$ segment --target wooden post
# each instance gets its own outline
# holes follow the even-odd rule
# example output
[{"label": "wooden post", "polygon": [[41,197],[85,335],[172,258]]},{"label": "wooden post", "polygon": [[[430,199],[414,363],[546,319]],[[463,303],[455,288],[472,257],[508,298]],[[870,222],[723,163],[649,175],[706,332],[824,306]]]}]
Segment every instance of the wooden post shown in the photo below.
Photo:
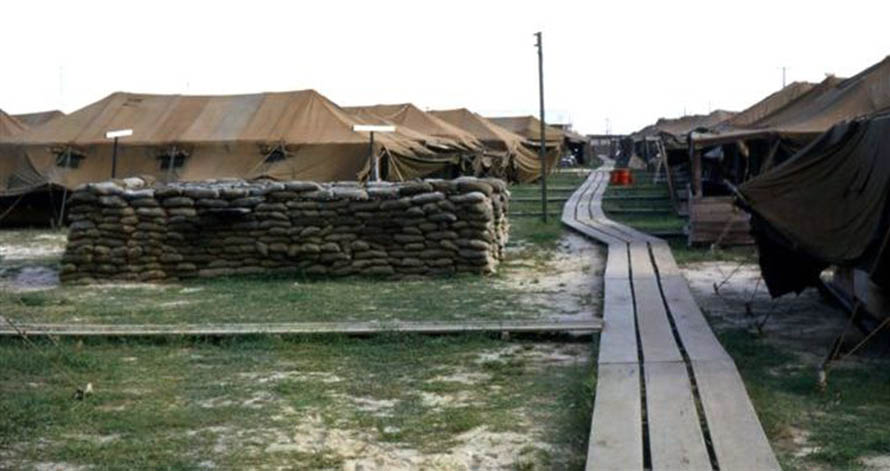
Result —
[{"label": "wooden post", "polygon": [[689,152],[692,168],[692,182],[693,196],[700,197],[702,196],[702,170],[701,153],[695,149],[695,145],[690,132],[689,139]]},{"label": "wooden post", "polygon": [[546,223],[548,219],[547,208],[547,170],[545,128],[544,88],[543,75],[543,56],[542,35],[541,31],[534,34],[537,39],[537,46],[539,69],[539,90],[540,112],[540,141],[539,154],[541,169],[541,186],[542,220]]}]

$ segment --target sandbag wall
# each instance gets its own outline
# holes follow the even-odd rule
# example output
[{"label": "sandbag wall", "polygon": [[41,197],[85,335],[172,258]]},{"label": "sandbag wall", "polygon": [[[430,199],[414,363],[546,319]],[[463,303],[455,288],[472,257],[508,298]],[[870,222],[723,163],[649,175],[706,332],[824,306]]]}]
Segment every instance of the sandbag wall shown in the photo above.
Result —
[{"label": "sandbag wall", "polygon": [[462,178],[455,180],[433,180],[398,183],[345,183],[220,181],[149,186],[139,178],[83,185],[70,198],[70,228],[66,250],[62,260],[61,279],[67,283],[87,283],[110,280],[131,281],[159,281],[244,274],[295,272],[319,275],[370,275],[401,279],[465,272],[483,274],[493,273],[502,257],[508,234],[507,207],[510,195],[501,179]]}]

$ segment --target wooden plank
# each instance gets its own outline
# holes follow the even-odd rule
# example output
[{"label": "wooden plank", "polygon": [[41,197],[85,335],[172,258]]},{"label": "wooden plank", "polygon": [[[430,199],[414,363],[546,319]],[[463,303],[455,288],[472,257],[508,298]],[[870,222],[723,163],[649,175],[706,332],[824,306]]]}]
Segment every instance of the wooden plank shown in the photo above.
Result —
[{"label": "wooden plank", "polygon": [[633,299],[630,282],[628,279],[609,278],[605,280],[603,327],[600,337],[598,364],[617,363],[639,363],[639,358],[637,344]]},{"label": "wooden plank", "polygon": [[[203,325],[199,324],[150,324],[146,325],[126,324],[14,324],[29,336],[53,335],[58,336],[162,336],[175,335],[198,336],[226,336],[272,334],[368,334],[392,332],[400,332],[426,334],[440,334],[470,332],[554,332],[599,331],[602,327],[602,321],[596,318],[583,321],[466,321],[444,322],[427,321],[345,322],[268,323]],[[19,332],[7,324],[0,328],[0,336],[18,336]]]},{"label": "wooden plank", "polygon": [[686,365],[681,362],[646,363],[644,367],[648,426],[652,470],[710,471],[712,468],[701,429]]},{"label": "wooden plank", "polygon": [[680,274],[660,277],[661,285],[665,299],[669,307],[679,336],[689,358],[694,361],[716,360],[723,361],[731,361],[730,357],[723,348],[714,334],[691,293],[685,279]]},{"label": "wooden plank", "polygon": [[633,277],[633,289],[635,297],[636,315],[644,362],[679,362],[683,359],[674,338],[655,276],[639,275],[635,273]]},{"label": "wooden plank", "polygon": [[642,413],[639,366],[635,364],[608,364],[599,366],[597,374],[596,396],[591,425],[586,470],[591,471],[634,471],[643,469]]},{"label": "wooden plank", "polygon": [[693,361],[692,366],[698,388],[699,395],[707,421],[712,443],[721,471],[746,471],[750,470],[777,471],[781,468],[772,450],[747,393],[743,382],[733,362],[711,361]]},{"label": "wooden plank", "polygon": [[608,252],[606,265],[603,278],[607,279],[616,278],[624,280],[629,280],[630,275],[628,254],[627,249],[627,244],[623,242],[618,242],[608,245]]},{"label": "wooden plank", "polygon": [[630,244],[630,250],[631,268],[634,279],[639,275],[654,276],[655,272],[650,257],[648,246],[645,242],[634,242]]},{"label": "wooden plank", "polygon": [[650,242],[651,254],[655,261],[655,265],[660,276],[668,276],[679,275],[680,271],[672,254],[672,252],[668,244],[663,241]]}]

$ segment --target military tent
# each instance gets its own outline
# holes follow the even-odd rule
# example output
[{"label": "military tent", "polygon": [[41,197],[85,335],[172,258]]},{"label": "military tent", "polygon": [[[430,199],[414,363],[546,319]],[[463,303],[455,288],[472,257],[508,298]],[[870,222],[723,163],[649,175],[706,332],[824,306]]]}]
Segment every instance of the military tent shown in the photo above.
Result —
[{"label": "military tent", "polygon": [[[541,175],[541,161],[528,147],[528,143],[524,137],[514,133],[475,113],[464,108],[450,110],[430,111],[431,114],[453,125],[472,133],[486,148],[486,158],[490,160],[490,166],[494,168],[503,168],[507,172],[509,179],[524,182],[529,182],[539,179]],[[548,172],[552,170],[557,161],[551,157],[547,164]]]},{"label": "military tent", "polygon": [[[228,178],[250,178],[299,179],[325,181],[358,179],[368,170],[369,138],[367,133],[353,131],[353,125],[369,123],[351,115],[314,90],[223,96],[194,96],[115,93],[89,106],[14,137],[0,139],[0,195],[22,193],[51,183],[71,188],[81,183],[108,179],[112,174],[112,142],[105,138],[106,131],[125,128],[133,130],[133,136],[121,139],[116,167],[116,177],[147,175],[162,179],[193,180]],[[404,180],[431,174],[453,164],[453,158],[441,158],[418,141],[397,133],[376,135],[374,152],[381,160],[384,177],[393,180]]]}]

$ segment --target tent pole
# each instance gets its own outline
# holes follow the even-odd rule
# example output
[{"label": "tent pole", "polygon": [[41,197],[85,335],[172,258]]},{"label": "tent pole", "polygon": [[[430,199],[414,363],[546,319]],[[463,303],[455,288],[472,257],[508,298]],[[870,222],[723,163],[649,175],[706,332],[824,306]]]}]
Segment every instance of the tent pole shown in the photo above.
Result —
[{"label": "tent pole", "polygon": [[[59,225],[61,226],[64,222],[64,216],[67,197],[67,185],[63,185],[63,192],[59,217]],[[65,164],[66,172],[68,172],[70,168],[71,160],[71,150],[69,146],[66,150],[66,159]]]},{"label": "tent pole", "polygon": [[541,189],[542,219],[545,224],[548,220],[547,207],[547,168],[545,142],[545,122],[543,68],[543,57],[542,32],[535,33],[537,41],[536,45],[538,54],[539,76],[540,125],[540,140],[539,155],[541,167]]},{"label": "tent pole", "polygon": [[172,146],[168,160],[167,181],[169,184],[172,180],[172,171],[174,164],[176,153],[176,147]]},{"label": "tent pole", "polygon": [[371,181],[379,181],[380,177],[379,173],[378,160],[376,155],[374,151],[374,133],[372,130],[370,133],[370,155],[371,177]]},{"label": "tent pole", "polygon": [[118,149],[118,137],[114,137],[111,172],[111,177],[113,180],[116,176],[117,151]]}]

